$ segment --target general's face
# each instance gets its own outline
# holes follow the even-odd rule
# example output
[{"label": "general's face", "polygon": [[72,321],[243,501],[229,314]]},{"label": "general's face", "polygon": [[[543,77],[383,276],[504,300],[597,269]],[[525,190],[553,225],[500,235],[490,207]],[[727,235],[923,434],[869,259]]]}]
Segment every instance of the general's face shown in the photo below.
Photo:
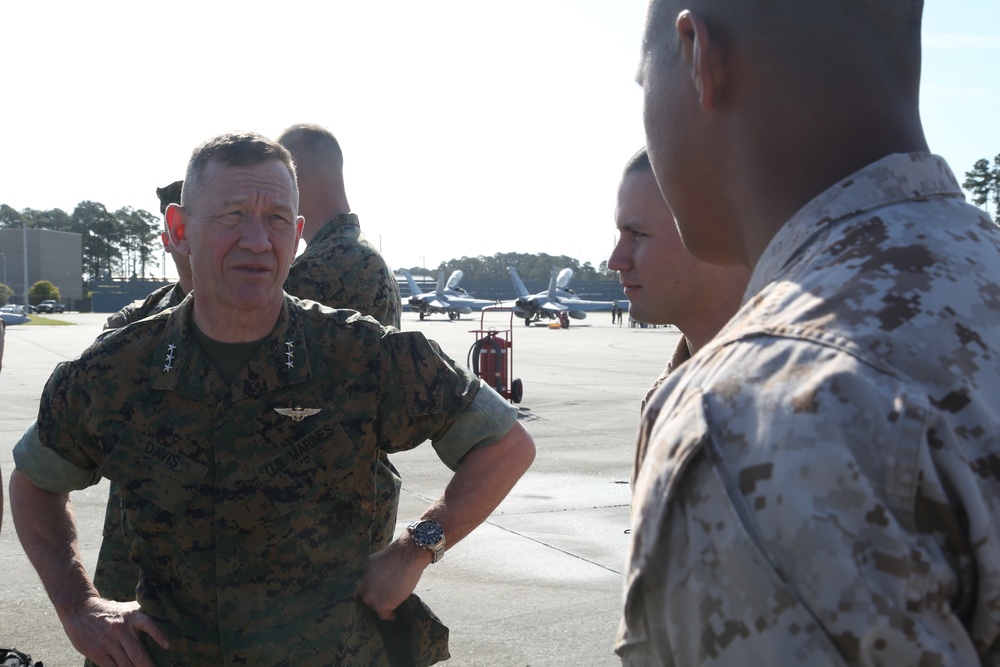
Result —
[{"label": "general's face", "polygon": [[283,286],[301,234],[301,219],[296,216],[295,186],[286,166],[278,160],[267,160],[252,166],[231,166],[215,161],[207,164],[194,201],[185,206],[185,240],[189,251],[195,291],[199,302],[222,313],[231,311],[255,311],[281,305]]},{"label": "general's face", "polygon": [[629,300],[629,315],[637,321],[655,324],[677,324],[697,297],[699,270],[704,266],[689,254],[679,236],[671,210],[665,203],[653,173],[647,169],[630,174],[623,180],[619,190],[615,217],[620,236],[608,262],[609,269],[619,271],[624,293]]}]

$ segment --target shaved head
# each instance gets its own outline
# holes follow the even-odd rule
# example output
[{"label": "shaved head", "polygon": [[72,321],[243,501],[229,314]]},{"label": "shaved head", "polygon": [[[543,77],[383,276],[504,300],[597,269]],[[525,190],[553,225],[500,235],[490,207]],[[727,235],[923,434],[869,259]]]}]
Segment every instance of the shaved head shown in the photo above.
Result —
[{"label": "shaved head", "polygon": [[651,0],[643,46],[647,52],[659,48],[671,49],[672,39],[665,44],[660,37],[667,31],[673,31],[677,16],[685,9],[697,14],[705,20],[715,39],[732,47],[771,69],[775,74],[799,82],[812,82],[817,85],[828,85],[831,81],[821,81],[824,76],[842,74],[864,76],[871,71],[884,71],[898,93],[902,83],[916,100],[920,69],[920,43],[923,0]]},{"label": "shaved head", "polygon": [[317,165],[324,165],[337,170],[343,170],[343,154],[339,143],[333,133],[319,125],[302,123],[291,126],[283,131],[276,141],[282,145],[291,153],[297,163],[307,162]]},{"label": "shaved head", "polygon": [[307,123],[299,123],[291,126],[284,130],[276,141],[292,155],[298,177],[299,199],[299,212],[306,219],[302,239],[309,243],[324,224],[339,215],[350,212],[350,206],[347,199],[343,173],[344,159],[340,144],[333,133],[323,126]]},{"label": "shaved head", "polygon": [[644,123],[652,168],[690,251],[704,261],[752,267],[777,229],[804,204],[842,178],[889,154],[927,150],[919,115],[922,0],[650,0],[638,79],[644,90]]}]

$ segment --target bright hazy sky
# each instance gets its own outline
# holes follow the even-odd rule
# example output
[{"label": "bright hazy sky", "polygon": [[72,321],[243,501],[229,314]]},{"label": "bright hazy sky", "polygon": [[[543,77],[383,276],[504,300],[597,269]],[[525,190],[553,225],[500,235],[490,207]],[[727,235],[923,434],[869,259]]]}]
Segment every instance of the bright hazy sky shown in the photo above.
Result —
[{"label": "bright hazy sky", "polygon": [[[0,7],[3,100],[0,104],[0,202],[16,208],[72,210],[82,199],[102,202],[110,211],[126,205],[158,212],[155,188],[181,178],[192,148],[207,137],[229,130],[253,130],[272,136],[296,121],[329,126],[342,142],[349,200],[367,233],[394,267],[435,266],[446,259],[506,252],[545,252],[600,264],[614,242],[614,199],[622,165],[642,144],[641,90],[634,82],[647,0],[427,0],[344,0],[95,2],[4,2]],[[996,0],[925,0],[922,114],[930,147],[949,161],[961,181],[977,159],[1000,154],[1000,2]]]}]

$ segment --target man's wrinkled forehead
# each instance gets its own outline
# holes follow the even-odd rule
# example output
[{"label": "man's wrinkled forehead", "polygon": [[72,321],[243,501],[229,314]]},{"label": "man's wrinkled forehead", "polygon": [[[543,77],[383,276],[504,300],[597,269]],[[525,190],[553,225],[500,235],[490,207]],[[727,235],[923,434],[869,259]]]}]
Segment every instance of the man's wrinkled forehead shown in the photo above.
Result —
[{"label": "man's wrinkled forehead", "polygon": [[201,187],[217,190],[209,194],[227,204],[234,204],[244,201],[248,198],[265,197],[273,204],[279,204],[297,212],[298,194],[295,180],[293,175],[282,161],[277,159],[270,159],[252,163],[241,163],[237,164],[217,159],[211,159],[205,165]]}]

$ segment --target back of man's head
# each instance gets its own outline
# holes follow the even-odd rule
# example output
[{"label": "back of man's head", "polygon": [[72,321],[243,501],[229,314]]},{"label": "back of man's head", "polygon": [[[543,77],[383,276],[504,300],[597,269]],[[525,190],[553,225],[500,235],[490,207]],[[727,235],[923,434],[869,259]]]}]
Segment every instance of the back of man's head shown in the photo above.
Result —
[{"label": "back of man's head", "polygon": [[299,213],[304,216],[305,222],[302,238],[308,244],[324,224],[338,216],[351,211],[346,192],[343,170],[344,163],[343,154],[338,140],[328,129],[315,124],[299,123],[286,128],[276,140],[292,154],[299,180]]},{"label": "back of man's head", "polygon": [[208,163],[216,162],[229,166],[253,166],[269,160],[278,160],[287,167],[293,184],[297,188],[296,174],[290,153],[284,146],[260,134],[248,132],[236,132],[222,134],[207,140],[194,149],[188,164],[181,194],[182,204],[189,209],[197,198]]},{"label": "back of man's head", "polygon": [[912,103],[917,104],[920,68],[920,43],[923,0],[652,0],[649,10],[645,48],[655,47],[656,33],[673,30],[678,14],[686,9],[702,17],[713,34],[733,50],[757,62],[761,68],[799,87],[808,84],[809,88],[860,87],[867,93],[871,92],[866,84],[892,87],[888,94],[905,94]]},{"label": "back of man's head", "polygon": [[168,185],[161,188],[156,188],[156,193],[160,203],[160,214],[164,215],[167,207],[171,204],[180,204],[183,181],[176,181]]},{"label": "back of man's head", "polygon": [[324,127],[315,124],[301,123],[286,128],[276,140],[288,150],[293,156],[297,165],[306,162],[314,162],[332,167],[339,171],[343,169],[343,154],[339,143],[334,134]]}]

